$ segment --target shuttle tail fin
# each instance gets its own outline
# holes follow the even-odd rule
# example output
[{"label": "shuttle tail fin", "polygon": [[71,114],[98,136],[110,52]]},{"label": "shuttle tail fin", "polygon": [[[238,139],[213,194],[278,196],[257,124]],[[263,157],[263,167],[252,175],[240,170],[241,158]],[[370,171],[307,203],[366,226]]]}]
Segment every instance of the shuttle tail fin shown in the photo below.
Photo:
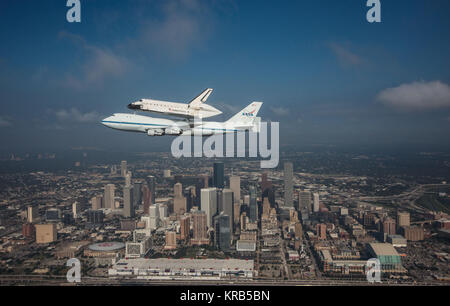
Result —
[{"label": "shuttle tail fin", "polygon": [[196,108],[200,108],[201,104],[206,102],[213,90],[212,88],[206,88],[201,94],[195,98],[189,103],[189,107]]}]

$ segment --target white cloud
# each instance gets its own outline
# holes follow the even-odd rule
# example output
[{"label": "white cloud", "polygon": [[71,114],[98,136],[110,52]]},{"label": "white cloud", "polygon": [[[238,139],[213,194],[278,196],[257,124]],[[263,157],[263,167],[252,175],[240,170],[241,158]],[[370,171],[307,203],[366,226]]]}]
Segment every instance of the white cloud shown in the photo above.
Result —
[{"label": "white cloud", "polygon": [[63,31],[59,33],[59,38],[66,38],[72,41],[76,45],[81,47],[84,52],[86,59],[79,69],[80,71],[75,74],[73,73],[68,74],[64,80],[66,86],[77,89],[82,89],[91,86],[100,85],[107,79],[122,76],[129,66],[128,60],[115,54],[112,50],[105,48],[101,48],[87,43],[84,38],[78,35]]},{"label": "white cloud", "polygon": [[353,52],[349,50],[349,48],[340,44],[336,43],[331,43],[330,42],[329,47],[337,57],[339,62],[343,65],[357,66],[363,63],[364,59],[360,56]]},{"label": "white cloud", "polygon": [[79,110],[75,108],[70,108],[72,109],[66,110],[62,109],[62,110],[55,111],[54,114],[56,117],[58,121],[65,122],[87,123],[96,122],[100,119],[100,115],[99,114],[95,112],[91,112],[83,113],[79,111]]},{"label": "white cloud", "polygon": [[289,115],[290,111],[289,109],[282,107],[272,107],[270,108],[273,113],[278,116],[285,116]]},{"label": "white cloud", "polygon": [[8,120],[4,118],[0,117],[0,127],[8,127],[12,125],[12,123]]},{"label": "white cloud", "polygon": [[182,58],[188,55],[195,45],[201,44],[208,38],[213,24],[213,20],[212,16],[213,12],[212,6],[216,5],[216,3],[212,4],[206,1],[198,0],[165,0],[160,8],[162,18],[158,19],[145,20],[141,28],[138,37],[131,42],[138,48],[151,52],[158,51],[162,54],[174,58]]},{"label": "white cloud", "polygon": [[378,94],[377,99],[387,105],[402,110],[411,110],[409,111],[435,109],[450,107],[450,86],[440,81],[425,82],[421,82],[415,82],[407,84],[403,84],[397,87],[385,89]]}]

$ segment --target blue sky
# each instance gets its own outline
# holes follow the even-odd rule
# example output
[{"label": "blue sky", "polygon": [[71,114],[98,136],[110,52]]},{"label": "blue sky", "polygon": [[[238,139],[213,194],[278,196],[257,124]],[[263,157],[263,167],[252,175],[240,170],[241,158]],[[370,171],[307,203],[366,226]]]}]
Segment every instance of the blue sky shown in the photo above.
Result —
[{"label": "blue sky", "polygon": [[148,97],[187,102],[207,86],[216,89],[208,102],[225,112],[215,119],[223,120],[253,101],[263,101],[262,118],[280,122],[282,145],[294,144],[380,147],[418,145],[422,150],[449,147],[450,117],[450,2],[446,0],[382,0],[382,23],[370,25],[365,18],[367,9],[365,0],[234,1],[178,0],[153,1],[81,0],[82,22],[78,24],[66,22],[66,0],[32,1],[11,1],[0,1],[0,141],[5,152],[62,149],[81,146],[113,149],[124,145],[131,150],[149,150],[168,147],[168,140],[153,138],[110,130],[100,125],[98,120],[115,112],[128,112],[125,105],[137,99]]}]

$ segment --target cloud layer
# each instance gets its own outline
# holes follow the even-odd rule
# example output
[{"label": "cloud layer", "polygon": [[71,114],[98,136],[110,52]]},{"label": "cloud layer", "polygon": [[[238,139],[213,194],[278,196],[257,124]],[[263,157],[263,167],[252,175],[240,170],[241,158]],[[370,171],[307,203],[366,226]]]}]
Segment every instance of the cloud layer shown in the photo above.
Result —
[{"label": "cloud layer", "polygon": [[357,66],[363,63],[364,62],[363,58],[350,50],[349,48],[337,43],[331,43],[330,42],[329,47],[335,55],[340,63],[345,66]]},{"label": "cloud layer", "polygon": [[86,123],[96,122],[100,119],[100,115],[95,112],[91,112],[83,113],[79,111],[79,110],[75,108],[70,108],[72,109],[66,110],[62,109],[55,112],[54,114],[59,122],[65,122]]},{"label": "cloud layer", "polygon": [[8,120],[4,118],[0,117],[0,127],[8,127],[12,125],[12,123]]},{"label": "cloud layer", "polygon": [[385,89],[378,94],[377,99],[383,103],[389,106],[402,110],[412,111],[417,110],[429,110],[450,107],[450,86],[440,81],[433,81],[431,82],[415,82],[407,84],[403,84],[397,87]]}]

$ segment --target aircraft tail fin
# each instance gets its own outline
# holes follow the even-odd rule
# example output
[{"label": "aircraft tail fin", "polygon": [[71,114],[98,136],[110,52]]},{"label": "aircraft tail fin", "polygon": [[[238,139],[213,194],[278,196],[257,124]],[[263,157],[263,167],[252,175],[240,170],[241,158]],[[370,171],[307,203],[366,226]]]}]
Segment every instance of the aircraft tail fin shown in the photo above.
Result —
[{"label": "aircraft tail fin", "polygon": [[207,88],[198,96],[192,100],[189,104],[189,106],[195,108],[199,108],[202,103],[205,103],[211,94],[213,90],[212,88]]},{"label": "aircraft tail fin", "polygon": [[236,125],[237,124],[241,126],[252,126],[263,103],[261,102],[252,102],[252,103],[228,120],[227,123],[235,124]]}]

